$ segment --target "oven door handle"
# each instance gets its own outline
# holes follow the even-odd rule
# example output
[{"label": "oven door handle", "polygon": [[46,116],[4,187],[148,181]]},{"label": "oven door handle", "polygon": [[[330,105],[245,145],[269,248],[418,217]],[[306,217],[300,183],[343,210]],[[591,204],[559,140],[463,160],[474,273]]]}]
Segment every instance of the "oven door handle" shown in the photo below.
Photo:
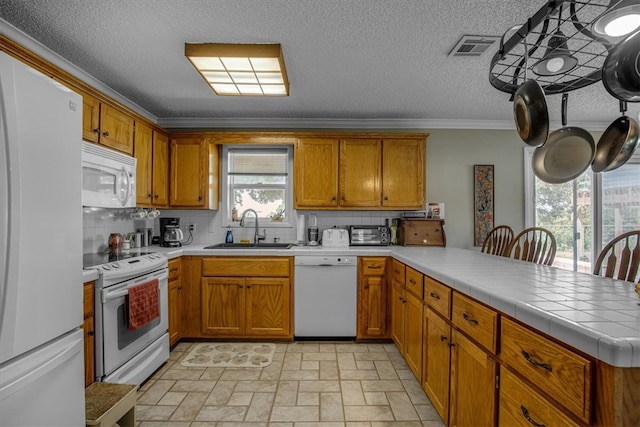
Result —
[{"label": "oven door handle", "polygon": [[105,293],[103,296],[103,303],[105,303],[122,297],[128,295],[128,289],[124,289],[122,290],[114,291]]}]

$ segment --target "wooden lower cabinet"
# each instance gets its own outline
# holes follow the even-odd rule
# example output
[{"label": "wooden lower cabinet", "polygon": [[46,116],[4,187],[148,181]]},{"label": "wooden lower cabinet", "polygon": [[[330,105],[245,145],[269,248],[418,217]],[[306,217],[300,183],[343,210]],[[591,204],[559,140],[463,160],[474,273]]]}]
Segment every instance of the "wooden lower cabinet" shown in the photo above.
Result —
[{"label": "wooden lower cabinet", "polygon": [[168,294],[169,316],[169,333],[170,345],[173,346],[181,337],[182,311],[182,292],[181,269],[181,258],[177,258],[169,261],[168,270],[169,268],[168,281]]},{"label": "wooden lower cabinet", "polygon": [[450,408],[449,421],[449,426],[488,426],[495,425],[497,413],[496,409],[497,401],[497,360],[491,355],[474,343],[462,333],[454,329],[452,335]]},{"label": "wooden lower cabinet", "polygon": [[[423,300],[412,292],[413,291],[422,295],[422,275],[406,266],[406,285],[397,281],[394,275],[392,287],[391,305],[392,315],[392,337],[397,347],[415,376],[420,379],[422,375],[423,331]],[[397,268],[396,264],[391,268]],[[411,290],[407,289],[407,285]]]},{"label": "wooden lower cabinet", "polygon": [[94,313],[94,288],[95,284],[93,281],[85,283],[83,288],[84,294],[83,300],[84,310],[84,320],[81,326],[84,332],[84,350],[85,372],[85,388],[95,381],[95,336]]},{"label": "wooden lower cabinet", "polygon": [[203,336],[227,338],[259,337],[293,339],[292,298],[292,283],[290,275],[293,257],[212,257],[202,259],[202,266],[200,282],[200,332]]},{"label": "wooden lower cabinet", "polygon": [[551,404],[543,397],[534,391],[522,381],[513,373],[503,366],[500,370],[499,426],[518,426],[523,427],[540,426],[544,425],[548,426],[571,427],[581,425],[576,423],[556,407]]},{"label": "wooden lower cabinet", "polygon": [[425,313],[424,332],[424,347],[423,368],[422,387],[445,424],[448,422],[449,414],[450,377],[451,359],[451,327],[449,323],[435,312],[431,307],[426,307],[424,311]]},{"label": "wooden lower cabinet", "polygon": [[358,257],[358,300],[357,323],[357,339],[361,340],[372,339],[380,339],[388,336],[387,329],[387,288],[386,269],[387,257]]}]

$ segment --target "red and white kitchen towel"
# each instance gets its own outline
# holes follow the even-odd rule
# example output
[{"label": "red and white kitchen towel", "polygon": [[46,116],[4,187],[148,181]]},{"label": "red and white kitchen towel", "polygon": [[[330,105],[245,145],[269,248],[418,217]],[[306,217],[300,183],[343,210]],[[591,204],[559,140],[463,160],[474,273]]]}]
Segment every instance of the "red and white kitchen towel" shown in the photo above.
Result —
[{"label": "red and white kitchen towel", "polygon": [[133,287],[129,288],[128,291],[129,330],[135,330],[145,325],[159,316],[159,279],[154,279]]}]

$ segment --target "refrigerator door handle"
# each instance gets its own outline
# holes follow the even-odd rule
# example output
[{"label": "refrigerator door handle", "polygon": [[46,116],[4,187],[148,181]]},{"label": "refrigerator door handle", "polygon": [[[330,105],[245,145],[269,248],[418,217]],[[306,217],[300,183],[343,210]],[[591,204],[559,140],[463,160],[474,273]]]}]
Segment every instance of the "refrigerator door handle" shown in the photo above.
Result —
[{"label": "refrigerator door handle", "polygon": [[83,335],[79,335],[79,338],[75,339],[70,343],[64,347],[54,356],[41,365],[34,369],[30,369],[27,373],[22,376],[16,375],[7,384],[0,388],[0,401],[4,400],[24,387],[36,380],[42,377],[69,359],[71,354],[77,352],[77,344],[83,345]]}]

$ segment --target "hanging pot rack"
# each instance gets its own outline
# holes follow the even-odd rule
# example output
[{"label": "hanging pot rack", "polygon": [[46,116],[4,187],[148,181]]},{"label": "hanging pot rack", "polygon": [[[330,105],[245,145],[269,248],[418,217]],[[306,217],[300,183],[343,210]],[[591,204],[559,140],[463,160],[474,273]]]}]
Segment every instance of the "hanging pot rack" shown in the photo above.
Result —
[{"label": "hanging pot rack", "polygon": [[[592,24],[609,8],[610,0],[553,0],[549,1],[512,34],[509,38],[505,39],[510,30],[503,36],[498,51],[491,60],[490,75],[490,83],[498,90],[513,95],[525,80],[525,66],[528,70],[529,78],[534,77],[546,94],[559,94],[586,87],[601,80],[602,68],[609,52],[616,45],[610,41],[591,32]],[[534,74],[531,66],[543,58],[550,39],[559,28],[566,36],[569,50],[574,57],[578,59],[578,66],[561,74],[547,76]]]}]

